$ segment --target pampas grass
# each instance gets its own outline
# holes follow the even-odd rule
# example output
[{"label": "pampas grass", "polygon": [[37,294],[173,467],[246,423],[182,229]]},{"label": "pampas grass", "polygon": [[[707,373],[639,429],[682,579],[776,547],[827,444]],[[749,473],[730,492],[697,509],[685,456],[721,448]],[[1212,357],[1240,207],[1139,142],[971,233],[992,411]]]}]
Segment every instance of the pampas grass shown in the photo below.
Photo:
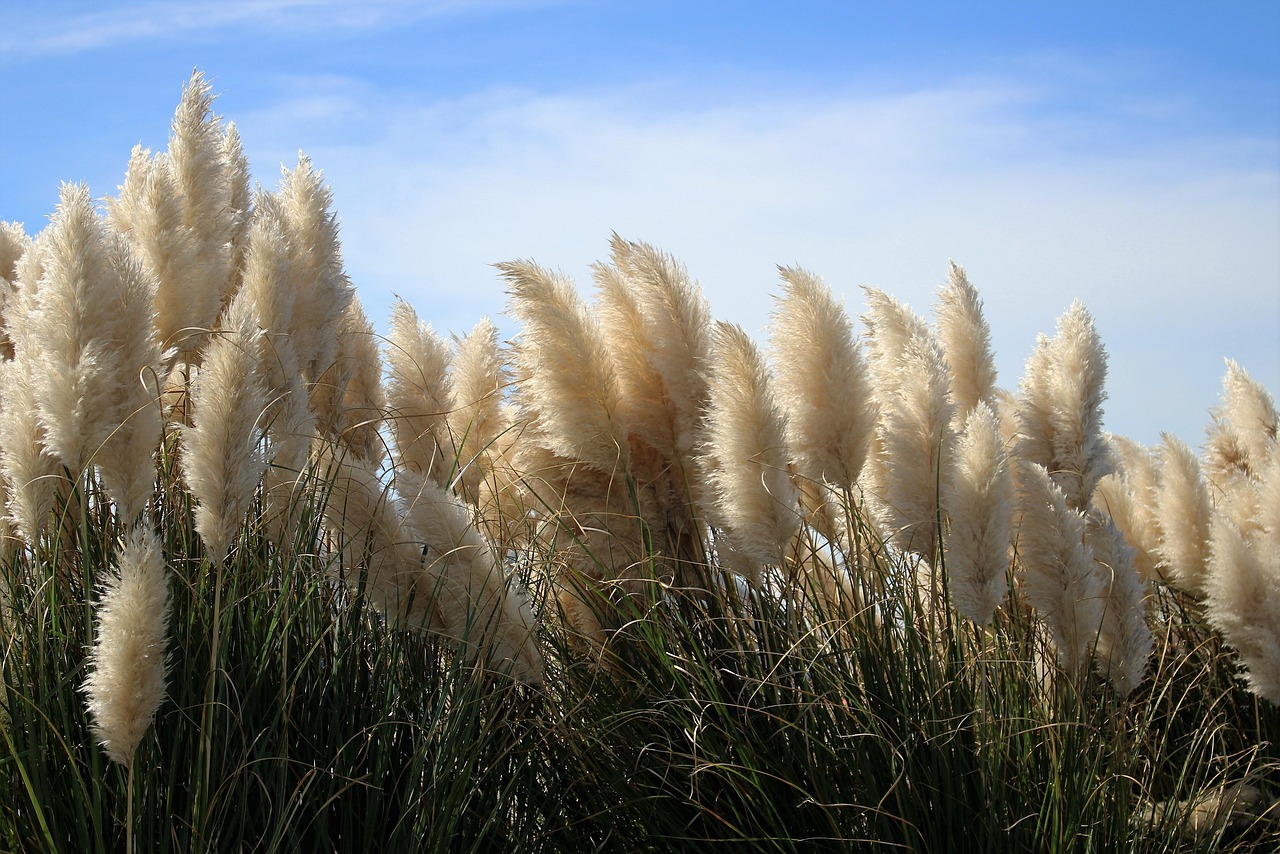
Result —
[{"label": "pampas grass", "polygon": [[[517,327],[510,351],[487,320],[449,346],[404,302],[393,314],[385,378],[374,327],[346,281],[329,190],[305,157],[277,191],[249,195],[248,165],[236,130],[211,114],[212,90],[198,74],[185,91],[167,153],[137,152],[104,221],[82,188],[68,187],[51,225],[29,240],[19,227],[0,227],[0,538],[0,850],[656,850],[721,847],[945,850],[959,838],[979,850],[1063,850],[1081,844],[1129,850],[1274,850],[1280,841],[1274,744],[1280,733],[1275,554],[1280,554],[1280,474],[1271,397],[1231,366],[1204,459],[1169,436],[1159,454],[1100,431],[1105,356],[1088,313],[1077,303],[1033,352],[1017,399],[995,386],[980,298],[955,265],[939,298],[936,330],[882,291],[867,290],[862,340],[819,276],[788,266],[771,333],[773,371],[742,327],[714,323],[699,287],[670,254],[612,235],[590,305],[566,278],[530,261],[499,265]],[[1247,792],[1248,810],[1208,805],[1209,792]]]},{"label": "pampas grass", "polygon": [[132,527],[119,545],[118,576],[108,579],[98,605],[98,635],[91,657],[91,671],[84,686],[97,737],[111,760],[131,767],[140,741],[153,720],[165,693],[167,626],[170,607],[168,580],[160,545],[153,532],[143,526]]},{"label": "pampas grass", "polygon": [[786,421],[771,392],[768,370],[756,346],[741,327],[721,322],[716,326],[712,362],[714,367],[709,378],[710,401],[706,421],[706,452],[716,517],[728,530],[735,547],[762,565],[778,565],[798,527],[798,495],[788,475],[785,439]]},{"label": "pampas grass", "polygon": [[995,414],[986,403],[979,403],[964,420],[956,445],[954,470],[948,480],[948,490],[942,499],[950,522],[945,542],[945,558],[951,596],[957,611],[978,625],[987,625],[1007,593],[1012,529],[1015,500],[1013,480],[1010,465],[1001,443]]}]

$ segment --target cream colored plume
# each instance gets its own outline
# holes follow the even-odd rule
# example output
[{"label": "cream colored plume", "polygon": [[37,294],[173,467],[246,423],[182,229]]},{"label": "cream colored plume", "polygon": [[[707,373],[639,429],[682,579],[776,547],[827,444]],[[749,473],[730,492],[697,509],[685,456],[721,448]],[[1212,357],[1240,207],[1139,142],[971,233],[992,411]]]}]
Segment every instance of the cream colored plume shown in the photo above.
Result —
[{"label": "cream colored plume", "polygon": [[518,261],[496,265],[508,284],[511,314],[521,322],[522,330],[516,346],[517,400],[525,412],[533,418],[527,438],[565,459],[578,460],[604,474],[627,469],[628,431],[621,419],[619,384],[598,323],[577,294],[571,282],[530,262]]},{"label": "cream colored plume", "polygon": [[874,289],[867,289],[869,312],[864,318],[869,330],[868,346],[879,407],[878,450],[871,467],[871,489],[880,525],[896,545],[934,562],[940,539],[938,513],[941,496],[946,493],[950,471],[943,463],[951,454],[955,436],[951,426],[954,408],[949,399],[949,378],[941,348],[931,330],[906,307]]},{"label": "cream colored plume", "polygon": [[996,415],[987,403],[981,401],[966,418],[956,444],[953,468],[942,503],[950,521],[945,540],[945,561],[951,595],[956,608],[961,614],[979,625],[987,625],[1008,591],[1009,556],[1015,501],[1012,473],[1000,439]]},{"label": "cream colored plume", "polygon": [[994,406],[996,371],[990,340],[990,332],[977,291],[969,282],[963,268],[951,261],[947,282],[940,290],[935,312],[938,337],[950,374],[950,398],[955,408],[957,427],[973,408],[983,402]]},{"label": "cream colored plume", "polygon": [[84,687],[95,734],[112,761],[131,766],[139,743],[156,715],[165,693],[167,627],[170,605],[167,571],[158,538],[147,526],[138,524],[127,532],[120,547],[117,572],[108,577],[96,609],[98,625],[94,648],[90,654],[89,671]]},{"label": "cream colored plume", "polygon": [[1102,403],[1105,398],[1106,355],[1090,315],[1078,299],[1058,321],[1055,338],[1050,339],[1042,335],[1028,363],[1020,388],[1021,436],[1017,452],[1020,459],[1045,467],[1062,490],[1070,506],[1078,511],[1087,508],[1097,482],[1111,470],[1110,454],[1102,431]]},{"label": "cream colored plume", "polygon": [[1027,601],[1035,608],[1049,632],[1061,663],[1070,676],[1078,679],[1084,674],[1089,652],[1101,629],[1105,606],[1105,586],[1086,538],[1086,518],[1070,506],[1062,490],[1041,465],[1025,462],[1019,478],[1021,519],[1015,548],[1024,570],[1019,579],[1020,588]]},{"label": "cream colored plume", "polygon": [[487,317],[481,319],[467,335],[455,342],[448,377],[453,405],[447,416],[449,431],[455,444],[460,472],[460,493],[471,505],[480,502],[481,486],[493,477],[495,464],[511,440],[506,434],[511,426],[508,413],[502,402],[510,380],[505,358],[499,345],[497,326]]},{"label": "cream colored plume", "polygon": [[18,534],[29,545],[34,546],[49,520],[60,484],[66,479],[58,458],[48,451],[44,441],[44,428],[30,414],[36,410],[28,359],[0,361],[0,471],[7,486],[7,514]]},{"label": "cream colored plume", "polygon": [[162,339],[165,346],[182,348],[186,360],[192,358],[204,343],[206,330],[211,329],[233,286],[232,247],[244,211],[237,209],[241,177],[235,164],[228,163],[221,121],[211,112],[215,98],[209,81],[197,71],[186,85],[174,116],[167,154],[164,160],[181,200],[182,223],[193,244],[195,259],[182,280],[173,280],[171,289],[157,302],[157,314],[165,318],[162,332],[178,329],[174,339]]},{"label": "cream colored plume", "polygon": [[343,445],[351,453],[379,466],[385,454],[385,444],[379,432],[386,403],[381,381],[382,363],[377,335],[358,298],[353,297],[343,318],[338,338],[339,345],[337,358],[312,389],[312,398],[320,435]]},{"label": "cream colored plume", "polygon": [[31,239],[26,235],[21,223],[15,222],[0,221],[0,278],[11,284],[16,281],[18,262],[31,243]]},{"label": "cream colored plume", "polygon": [[323,444],[317,455],[314,474],[319,480],[317,489],[328,496],[323,509],[325,522],[338,539],[342,557],[341,578],[352,590],[363,589],[370,603],[383,612],[392,623],[400,626],[440,631],[445,624],[437,604],[433,578],[423,571],[421,546],[404,524],[401,508],[368,461],[340,454],[340,450]]},{"label": "cream colored plume", "polygon": [[258,360],[262,335],[247,296],[242,295],[233,301],[223,322],[224,328],[210,339],[202,356],[202,367],[191,391],[193,424],[184,430],[183,477],[196,503],[194,513],[195,525],[213,562],[222,563],[248,509],[267,465],[260,446],[263,423],[270,399],[262,379]]},{"label": "cream colored plume", "polygon": [[1172,434],[1164,433],[1154,506],[1157,521],[1158,539],[1157,551],[1162,576],[1173,580],[1178,586],[1196,595],[1203,593],[1208,563],[1212,507],[1208,486],[1201,475],[1199,460],[1188,446]]},{"label": "cream colored plume", "polygon": [[448,416],[455,406],[448,380],[450,353],[447,343],[426,324],[420,322],[414,309],[402,299],[397,299],[392,310],[386,356],[389,374],[386,395],[389,422],[394,440],[394,457],[397,469],[405,469],[425,475],[447,489],[456,473],[457,456],[449,427]]},{"label": "cream colored plume", "polygon": [[1120,697],[1127,697],[1138,685],[1144,677],[1154,638],[1146,621],[1146,585],[1134,566],[1135,550],[1125,542],[1123,534],[1106,514],[1092,508],[1087,515],[1087,538],[1103,588],[1104,613],[1098,635],[1095,653],[1098,670],[1109,680]]},{"label": "cream colored plume", "polygon": [[160,401],[161,352],[157,332],[152,322],[152,283],[139,263],[132,258],[124,241],[116,236],[109,251],[121,285],[115,310],[120,320],[111,369],[118,373],[117,396],[108,415],[115,426],[107,436],[95,461],[108,493],[116,504],[118,516],[131,523],[145,508],[154,492],[157,475],[155,460],[162,433]]},{"label": "cream colored plume", "polygon": [[826,482],[850,490],[859,477],[874,435],[878,413],[868,375],[847,314],[818,277],[797,268],[781,267],[785,291],[774,312],[771,336],[777,397],[786,415],[787,439],[799,475],[820,484]]},{"label": "cream colored plume", "polygon": [[[706,372],[712,332],[712,320],[709,306],[698,284],[690,280],[686,270],[674,258],[646,243],[626,241],[615,233],[611,238],[612,260],[634,298],[635,307],[643,321],[643,344],[646,360],[661,380],[667,403],[674,446],[669,455],[686,466],[699,440],[701,415],[708,399]],[[659,450],[667,451],[661,439],[645,438]],[[654,436],[662,435],[659,427]]]},{"label": "cream colored plume", "polygon": [[313,170],[310,159],[302,155],[295,170],[284,170],[280,189],[275,196],[290,255],[290,289],[293,299],[289,330],[304,379],[309,383],[315,383],[337,357],[338,347],[337,335],[354,290],[344,270],[336,216],[332,211],[332,195],[320,172]]},{"label": "cream colored plume", "polygon": [[1240,655],[1250,690],[1274,704],[1280,705],[1280,531],[1254,539],[1246,539],[1224,514],[1215,514],[1211,530],[1209,571],[1205,582],[1207,615],[1210,622]]},{"label": "cream colored plume", "polygon": [[1147,582],[1163,577],[1158,566],[1160,533],[1156,510],[1158,475],[1157,457],[1152,451],[1125,437],[1108,434],[1106,438],[1116,462],[1115,470],[1099,480],[1091,503],[1110,517],[1123,534],[1127,543],[1135,548],[1135,566],[1140,576]]},{"label": "cream colored plume", "polygon": [[223,301],[228,302],[238,288],[247,244],[248,229],[251,220],[253,199],[249,163],[244,153],[238,130],[233,122],[228,122],[222,140],[222,158],[226,172],[229,196],[229,208],[231,222],[229,244],[230,282]]},{"label": "cream colored plume", "polygon": [[1237,478],[1255,479],[1275,452],[1277,441],[1277,411],[1272,396],[1235,361],[1227,359],[1227,370],[1223,380],[1223,390],[1220,403],[1213,411],[1213,420],[1208,430],[1205,460],[1206,473],[1220,491],[1231,491]]},{"label": "cream colored plume", "polygon": [[[138,384],[151,381],[156,372],[155,349],[145,290],[149,287],[121,243],[109,238],[91,203],[85,186],[67,184],[50,227],[47,247],[43,254],[43,275],[30,297],[32,305],[17,344],[17,359],[30,361],[29,374],[38,418],[45,430],[45,444],[73,472],[82,471],[126,419],[138,411]],[[141,411],[139,423],[149,416]]]},{"label": "cream colored plume", "polygon": [[780,565],[783,554],[799,526],[798,494],[788,475],[785,418],[771,391],[767,366],[748,334],[738,325],[721,322],[716,323],[709,385],[710,399],[706,415],[706,446],[708,477],[718,522],[727,527],[734,546],[764,565]]},{"label": "cream colored plume", "polygon": [[476,530],[469,510],[441,486],[415,473],[401,473],[396,482],[406,503],[406,521],[426,549],[420,561],[442,623],[432,628],[461,646],[467,654],[476,654],[488,666],[507,673],[525,684],[542,684],[545,669],[535,635],[533,618],[523,597],[506,578],[492,548]]}]

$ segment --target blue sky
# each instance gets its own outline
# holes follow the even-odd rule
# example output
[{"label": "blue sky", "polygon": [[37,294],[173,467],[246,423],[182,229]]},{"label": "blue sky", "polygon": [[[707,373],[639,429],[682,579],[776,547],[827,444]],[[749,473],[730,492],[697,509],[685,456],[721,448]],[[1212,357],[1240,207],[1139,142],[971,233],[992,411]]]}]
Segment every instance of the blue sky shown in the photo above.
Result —
[{"label": "blue sky", "polygon": [[656,244],[680,258],[706,290],[715,314],[763,336],[777,283],[775,264],[799,264],[823,276],[855,315],[863,309],[862,285],[875,286],[927,313],[951,258],[964,265],[985,299],[1002,385],[1015,389],[1035,340],[1079,296],[1092,311],[1110,355],[1106,427],[1150,445],[1166,429],[1198,445],[1229,356],[1276,394],[1280,385],[1280,2],[1136,3],[643,2],[223,0],[218,2],[0,3],[0,216],[38,230],[54,207],[60,181],[87,181],[96,196],[114,194],[135,143],[162,150],[182,85],[195,67],[213,78],[220,113],[239,125],[257,180],[269,187],[302,150],[323,170],[334,191],[347,265],[371,316],[384,327],[393,293],[401,294],[440,330],[464,331],[485,313],[500,318],[506,301],[492,263],[526,257],[570,274],[588,291],[590,263],[605,258],[610,231]]}]

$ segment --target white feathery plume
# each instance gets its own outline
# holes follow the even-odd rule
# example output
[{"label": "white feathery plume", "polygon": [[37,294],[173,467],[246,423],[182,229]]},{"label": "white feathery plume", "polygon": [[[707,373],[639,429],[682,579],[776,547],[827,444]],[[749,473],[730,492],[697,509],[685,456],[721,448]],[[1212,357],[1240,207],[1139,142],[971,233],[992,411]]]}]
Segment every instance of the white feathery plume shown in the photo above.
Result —
[{"label": "white feathery plume", "polygon": [[1160,569],[1163,576],[1171,579],[1184,589],[1197,595],[1203,592],[1208,563],[1212,507],[1208,487],[1201,475],[1200,464],[1194,452],[1178,438],[1169,433],[1164,433],[1154,506],[1159,534],[1156,551],[1160,558]]},{"label": "white feathery plume", "polygon": [[162,435],[160,400],[161,352],[156,329],[151,321],[153,286],[140,263],[133,258],[123,239],[116,236],[110,248],[110,257],[119,279],[120,288],[114,313],[122,321],[118,325],[111,370],[117,374],[117,393],[109,418],[116,426],[108,435],[95,461],[109,494],[115,502],[119,516],[129,522],[144,510],[154,491],[156,478],[155,457]]},{"label": "white feathery plume", "polygon": [[1099,480],[1091,504],[1108,515],[1124,535],[1126,542],[1136,550],[1135,566],[1140,576],[1147,582],[1162,578],[1158,554],[1160,534],[1156,510],[1158,479],[1158,458],[1153,451],[1125,437],[1109,434],[1106,438],[1116,465],[1115,470]]},{"label": "white feathery plume", "polygon": [[936,559],[940,533],[938,526],[939,501],[948,488],[948,470],[942,462],[950,457],[955,436],[952,430],[953,407],[949,399],[949,378],[941,348],[931,330],[905,306],[875,290],[868,289],[869,311],[865,318],[869,331],[868,345],[880,414],[877,453],[872,462],[872,491],[880,524],[898,546],[931,561]]},{"label": "white feathery plume", "polygon": [[154,718],[165,693],[167,630],[170,602],[167,571],[157,536],[145,524],[131,527],[122,541],[118,561],[118,572],[109,576],[97,606],[98,628],[94,647],[90,655],[90,672],[84,685],[95,734],[112,760],[130,767],[141,739]]},{"label": "white feathery plume", "polygon": [[[38,417],[45,430],[45,443],[72,472],[81,472],[135,408],[131,390],[142,374],[155,372],[150,314],[141,303],[146,283],[121,246],[108,238],[83,186],[67,185],[52,223],[42,276],[33,296],[34,308],[26,320],[22,355],[40,368],[30,372]],[[128,316],[123,312],[135,310],[141,315]]]},{"label": "white feathery plume", "polygon": [[1251,691],[1274,704],[1280,705],[1280,549],[1275,542],[1254,542],[1247,540],[1224,514],[1215,514],[1211,530],[1209,571],[1206,578],[1206,610],[1209,621],[1239,654],[1246,671],[1244,675]]},{"label": "white feathery plume", "polygon": [[1080,510],[1087,508],[1097,481],[1111,470],[1108,448],[1102,430],[1102,403],[1105,398],[1106,355],[1090,315],[1078,299],[1058,321],[1055,338],[1041,336],[1035,351],[1029,360],[1021,387],[1021,439],[1017,453],[1022,460],[1043,466],[1060,486],[1071,507]]},{"label": "white feathery plume", "polygon": [[313,170],[310,159],[302,155],[295,170],[284,170],[282,183],[276,199],[290,253],[292,308],[289,330],[303,376],[308,383],[314,383],[336,359],[338,349],[337,334],[354,290],[343,268],[336,215],[331,211],[332,195],[320,172]]},{"label": "white feathery plume", "polygon": [[[197,71],[185,87],[173,120],[167,155],[162,161],[168,169],[181,200],[182,222],[194,246],[195,262],[187,270],[184,280],[174,282],[174,288],[162,302],[176,313],[174,322],[186,337],[175,340],[162,339],[165,346],[179,346],[190,359],[202,347],[205,335],[199,331],[211,328],[227,299],[232,285],[232,241],[237,229],[238,210],[233,207],[233,190],[224,148],[224,138],[219,119],[211,112],[215,98],[209,81]],[[167,313],[158,305],[158,315]],[[161,332],[168,333],[167,322]]]},{"label": "white feathery plume", "polygon": [[1086,519],[1080,512],[1069,506],[1062,490],[1042,465],[1024,462],[1019,480],[1021,517],[1017,538],[1017,552],[1024,569],[1018,583],[1028,602],[1036,609],[1049,631],[1061,664],[1074,679],[1084,674],[1089,649],[1098,636],[1104,615],[1104,586],[1086,538]]},{"label": "white feathery plume", "polygon": [[982,402],[994,405],[996,372],[990,340],[990,332],[977,291],[969,282],[963,268],[951,261],[947,282],[940,291],[935,311],[938,338],[951,375],[950,398],[954,406],[957,425],[961,423],[972,409]]},{"label": "white feathery plume", "polygon": [[35,399],[32,387],[30,357],[20,356],[12,361],[0,361],[0,471],[7,486],[7,515],[19,536],[29,545],[34,546],[48,522],[54,506],[59,485],[65,478],[61,464],[45,445],[43,428],[30,414],[35,411]]},{"label": "white feathery plume", "polygon": [[1237,478],[1255,479],[1275,451],[1277,440],[1277,411],[1272,396],[1234,360],[1227,360],[1227,370],[1224,376],[1221,403],[1212,411],[1213,420],[1207,431],[1208,437],[1205,458],[1205,469],[1211,481],[1223,492],[1231,491]]},{"label": "white feathery plume", "polygon": [[503,404],[503,395],[509,383],[509,374],[498,340],[498,329],[491,319],[485,317],[464,337],[455,341],[448,377],[453,405],[446,418],[457,450],[462,497],[474,505],[479,501],[481,481],[486,480],[501,452],[505,433],[510,425]]},{"label": "white feathery plume", "polygon": [[786,416],[788,443],[793,454],[798,475],[818,483],[827,482],[849,490],[858,479],[869,450],[878,415],[868,375],[847,314],[819,278],[798,268],[780,267],[785,293],[774,312],[771,336],[777,395]]},{"label": "white feathery plume", "polygon": [[436,630],[468,650],[481,650],[481,659],[489,666],[508,673],[525,684],[542,684],[545,670],[535,637],[533,617],[522,595],[511,587],[491,546],[480,536],[466,507],[440,485],[418,474],[407,472],[397,476],[398,486],[406,502],[406,521],[426,547],[422,562],[442,623]]},{"label": "white feathery plume", "polygon": [[347,448],[349,452],[379,466],[385,454],[385,447],[379,432],[386,403],[381,381],[382,363],[376,334],[358,298],[353,298],[343,318],[337,359],[313,389],[313,403],[318,403],[316,413],[322,435],[327,435]]},{"label": "white feathery plume", "polygon": [[1087,515],[1087,536],[1102,583],[1105,609],[1095,651],[1098,670],[1111,682],[1120,698],[1128,696],[1142,680],[1153,645],[1153,636],[1147,624],[1145,603],[1146,585],[1134,566],[1136,551],[1125,542],[1123,534],[1106,514],[1092,508]]},{"label": "white feathery plume", "polygon": [[712,332],[712,319],[709,306],[698,284],[690,280],[685,268],[669,255],[646,243],[626,241],[615,233],[610,239],[614,266],[622,273],[633,290],[637,306],[644,320],[651,364],[661,378],[672,411],[675,452],[673,456],[689,475],[693,474],[692,457],[700,436],[702,413],[707,401],[707,364]]},{"label": "white feathery plume", "polygon": [[527,436],[540,446],[564,458],[577,460],[603,473],[626,470],[628,455],[628,431],[621,420],[619,385],[598,322],[577,294],[570,281],[529,262],[519,261],[496,265],[509,286],[510,313],[523,324],[515,352],[519,382],[516,398],[526,413],[534,417]]},{"label": "white feathery plume", "polygon": [[31,243],[31,239],[26,235],[21,223],[16,222],[0,221],[0,278],[12,283],[16,280],[16,273],[19,260]]},{"label": "white feathery plume", "polygon": [[201,369],[191,390],[193,424],[184,430],[183,478],[196,502],[194,513],[196,527],[213,562],[221,564],[249,507],[267,464],[260,448],[262,419],[270,401],[258,365],[261,334],[248,296],[242,295],[234,299],[223,320],[224,329],[210,338],[203,353]]},{"label": "white feathery plume", "polygon": [[403,522],[401,510],[368,461],[348,456],[339,458],[332,446],[322,444],[317,454],[315,473],[329,494],[322,511],[327,525],[338,536],[342,550],[344,582],[353,590],[362,587],[371,604],[383,612],[393,623],[407,627],[440,630],[444,623],[437,606],[432,578],[423,572],[421,548]]},{"label": "white feathery plume", "polygon": [[108,219],[113,228],[127,239],[133,252],[154,281],[154,316],[159,338],[165,347],[181,347],[190,357],[203,339],[192,330],[212,319],[189,290],[202,275],[197,269],[204,259],[199,254],[200,247],[185,220],[182,197],[174,178],[163,159],[154,159],[146,149],[136,145],[117,198],[107,200]]},{"label": "white feathery plume", "polygon": [[1008,461],[1000,439],[996,415],[987,403],[979,402],[966,418],[956,444],[954,466],[943,501],[950,523],[945,542],[945,560],[952,600],[961,614],[979,625],[987,625],[1008,591],[1007,577],[1015,500],[1013,480]]},{"label": "white feathery plume", "polygon": [[419,321],[415,309],[398,297],[392,309],[386,355],[389,374],[386,399],[394,443],[394,457],[397,468],[411,470],[425,475],[438,484],[447,488],[454,474],[456,459],[454,441],[449,432],[448,416],[455,406],[448,380],[450,353],[447,343],[426,324]]},{"label": "white feathery plume", "polygon": [[770,389],[768,368],[748,334],[736,324],[716,323],[709,381],[710,398],[706,415],[706,452],[711,461],[708,477],[718,520],[727,527],[735,547],[762,564],[778,565],[799,524],[798,495],[788,475],[785,440],[786,420]]},{"label": "white feathery plume", "polygon": [[225,297],[227,303],[238,289],[247,243],[248,230],[252,215],[252,202],[251,179],[249,163],[244,151],[238,130],[233,122],[228,122],[222,140],[222,152],[228,187],[231,224],[229,244],[230,248],[229,262],[231,279]]}]

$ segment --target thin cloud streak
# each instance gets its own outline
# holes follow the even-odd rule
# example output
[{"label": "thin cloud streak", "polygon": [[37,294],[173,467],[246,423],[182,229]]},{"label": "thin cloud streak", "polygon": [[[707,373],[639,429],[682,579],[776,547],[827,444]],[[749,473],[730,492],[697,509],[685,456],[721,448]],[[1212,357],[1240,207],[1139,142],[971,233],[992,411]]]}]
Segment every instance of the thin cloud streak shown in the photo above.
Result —
[{"label": "thin cloud streak", "polygon": [[220,31],[233,28],[247,28],[260,33],[298,33],[360,29],[372,30],[393,25],[404,26],[429,17],[530,6],[530,0],[362,0],[358,4],[339,0],[212,0],[192,3],[154,2],[132,4],[74,16],[55,13],[42,6],[24,6],[21,12],[1,13],[0,56],[27,58],[69,54],[136,43],[168,40],[191,36],[207,39]]},{"label": "thin cloud streak", "polygon": [[[1259,165],[1252,140],[1218,139],[1058,154],[1034,118],[1035,88],[987,81],[893,96],[734,101],[709,110],[664,109],[660,92],[649,88],[605,95],[548,97],[510,91],[427,105],[380,101],[353,90],[241,118],[259,176],[268,177],[274,160],[291,160],[300,139],[334,186],[350,268],[374,317],[381,315],[392,291],[408,298],[440,328],[462,330],[506,305],[491,263],[522,256],[565,269],[587,290],[590,263],[606,254],[610,229],[676,253],[702,282],[717,314],[762,332],[778,288],[774,264],[796,262],[820,274],[859,312],[862,284],[877,285],[927,312],[951,256],[966,266],[987,300],[1004,386],[1015,387],[1037,332],[1051,332],[1055,318],[1079,295],[1097,316],[1113,355],[1109,427],[1150,443],[1166,428],[1195,443],[1217,393],[1222,355],[1240,359],[1267,387],[1276,388],[1280,335],[1266,336],[1267,319],[1280,316],[1280,170]],[[1183,393],[1150,401],[1147,389],[1178,384],[1187,377]],[[1166,329],[1200,329],[1194,342],[1169,337]],[[341,142],[343,122],[365,129],[354,141]],[[1262,328],[1250,341],[1235,332],[1248,321]]]}]

